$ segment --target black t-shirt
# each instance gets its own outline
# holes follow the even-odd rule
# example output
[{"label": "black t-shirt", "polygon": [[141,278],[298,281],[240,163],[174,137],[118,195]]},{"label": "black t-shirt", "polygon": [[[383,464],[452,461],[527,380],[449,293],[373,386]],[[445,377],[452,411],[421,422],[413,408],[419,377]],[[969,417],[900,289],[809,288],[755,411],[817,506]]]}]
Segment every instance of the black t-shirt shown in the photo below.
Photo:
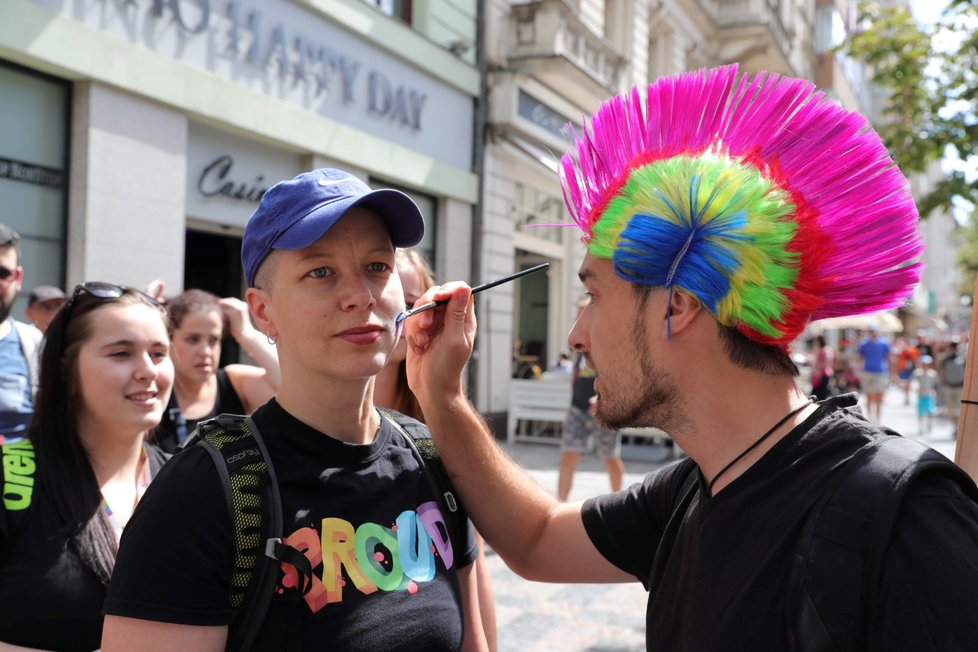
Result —
[{"label": "black t-shirt", "polygon": [[596,393],[594,388],[596,376],[594,370],[588,367],[584,363],[584,359],[582,354],[578,353],[575,357],[574,364],[576,373],[572,383],[572,405],[580,410],[586,412],[590,412],[590,400]]},{"label": "black t-shirt", "polygon": [[[63,519],[41,479],[35,477],[30,492],[16,491],[7,482],[4,487],[4,500],[0,509],[0,641],[26,647],[69,652],[94,650],[100,647],[102,628],[102,606],[107,592],[96,575],[80,558]],[[25,442],[4,446],[3,454],[8,466],[23,469],[21,453]],[[164,459],[158,449],[148,448],[152,473]],[[8,474],[4,480],[17,480]]]},{"label": "black t-shirt", "polygon": [[[582,516],[592,542],[609,561],[639,579],[650,591],[647,613],[647,647],[652,650],[712,652],[718,650],[788,650],[786,600],[789,577],[803,526],[835,466],[883,432],[844,407],[855,405],[855,394],[829,399],[735,481],[711,498],[700,475],[696,495],[685,514],[672,514],[691,463],[685,459],[662,469],[625,491],[587,501]],[[978,507],[952,481],[923,475],[905,497],[884,563],[882,587],[871,614],[869,635],[886,651],[929,651],[974,650],[978,644],[978,620],[973,617],[978,594]]]},{"label": "black t-shirt", "polygon": [[216,373],[217,387],[214,404],[209,412],[198,419],[187,419],[181,412],[175,392],[171,393],[169,401],[160,423],[152,432],[154,443],[168,453],[174,453],[196,427],[198,422],[208,419],[223,413],[230,414],[246,414],[243,403],[233,386],[225,370],[220,368]]},{"label": "black t-shirt", "polygon": [[[440,508],[408,445],[385,418],[372,444],[355,446],[334,439],[292,418],[274,399],[252,415],[265,442],[281,488],[285,541],[308,554],[314,570],[314,588],[300,598],[291,566],[280,577],[269,614],[256,643],[256,649],[295,649],[318,650],[458,650],[462,639],[462,615],[456,569],[472,563],[477,553],[471,529],[466,550],[455,551],[435,523],[441,516]],[[231,622],[228,593],[234,546],[229,510],[213,461],[202,447],[194,446],[175,455],[145,495],[126,528],[106,604],[106,614],[191,625],[222,625]]]}]

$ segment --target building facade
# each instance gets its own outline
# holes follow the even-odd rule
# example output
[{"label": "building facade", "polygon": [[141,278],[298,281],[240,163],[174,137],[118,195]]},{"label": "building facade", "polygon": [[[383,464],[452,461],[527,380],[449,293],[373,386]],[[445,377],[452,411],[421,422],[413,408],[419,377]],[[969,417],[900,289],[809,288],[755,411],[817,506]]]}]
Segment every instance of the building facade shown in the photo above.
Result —
[{"label": "building facade", "polygon": [[41,283],[65,286],[96,279],[140,287],[159,277],[170,292],[197,286],[225,296],[243,294],[239,243],[247,220],[268,186],[306,170],[329,165],[348,169],[374,185],[402,188],[420,203],[430,227],[421,246],[443,278],[468,278],[471,262],[472,214],[479,186],[473,168],[473,131],[480,76],[475,66],[476,0],[434,0],[422,3],[352,0],[93,0],[82,3],[59,0],[5,0],[0,8],[0,193],[4,198],[0,219],[24,235],[25,291]]},{"label": "building facade", "polygon": [[488,100],[481,215],[478,226],[477,270],[485,280],[545,261],[552,264],[547,276],[538,274],[481,296],[476,400],[482,412],[496,416],[506,410],[510,378],[543,370],[568,348],[567,339],[583,291],[576,274],[585,252],[576,227],[540,227],[570,222],[558,184],[557,163],[586,118],[606,99],[633,86],[687,70],[738,62],[745,71],[767,70],[811,79],[814,73],[815,0],[534,0],[523,2],[489,0],[484,3],[484,52]]}]

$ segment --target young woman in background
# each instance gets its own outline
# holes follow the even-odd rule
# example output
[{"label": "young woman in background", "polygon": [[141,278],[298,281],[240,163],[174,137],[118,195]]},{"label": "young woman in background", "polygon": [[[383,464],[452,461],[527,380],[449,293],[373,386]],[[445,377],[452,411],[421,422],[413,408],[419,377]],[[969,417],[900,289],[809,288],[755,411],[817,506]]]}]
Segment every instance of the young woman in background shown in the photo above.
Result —
[{"label": "young woman in background", "polygon": [[71,651],[94,650],[101,646],[102,608],[122,532],[144,490],[166,458],[165,453],[145,442],[145,435],[159,423],[174,380],[165,312],[153,299],[136,290],[103,283],[81,284],[48,326],[41,362],[40,383],[29,439],[3,446],[2,506],[0,510],[0,651],[31,649]]},{"label": "young woman in background", "polygon": [[[156,443],[169,452],[174,452],[193,430],[198,422],[221,413],[248,414],[274,396],[279,386],[280,376],[276,351],[253,326],[245,302],[235,298],[220,298],[204,290],[191,289],[167,301],[176,377],[173,393],[162,421],[154,435]],[[232,336],[260,366],[234,363],[218,369],[225,324]]]}]

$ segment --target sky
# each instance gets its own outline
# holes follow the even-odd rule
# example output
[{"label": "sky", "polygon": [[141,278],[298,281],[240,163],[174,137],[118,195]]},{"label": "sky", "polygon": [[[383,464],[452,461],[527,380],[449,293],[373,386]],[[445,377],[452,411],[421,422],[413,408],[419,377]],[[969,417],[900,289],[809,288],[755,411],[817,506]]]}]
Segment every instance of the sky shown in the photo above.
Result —
[{"label": "sky", "polygon": [[909,4],[912,15],[916,18],[919,23],[931,24],[935,22],[937,18],[947,5],[947,0],[910,0]]},{"label": "sky", "polygon": [[[934,24],[947,5],[949,0],[909,0],[910,9],[912,14],[920,24]],[[958,160],[951,164],[945,159],[945,165],[963,169],[968,179],[973,179],[978,176],[978,160],[974,158],[968,161]],[[962,221],[964,217],[964,211],[955,211],[955,217]]]}]

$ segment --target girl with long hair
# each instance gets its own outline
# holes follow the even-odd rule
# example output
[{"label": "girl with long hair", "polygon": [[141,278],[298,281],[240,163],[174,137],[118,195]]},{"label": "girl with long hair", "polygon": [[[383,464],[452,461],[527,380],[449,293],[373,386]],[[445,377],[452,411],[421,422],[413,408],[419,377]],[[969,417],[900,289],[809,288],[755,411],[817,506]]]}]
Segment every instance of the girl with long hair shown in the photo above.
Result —
[{"label": "girl with long hair", "polygon": [[[421,421],[425,420],[417,399],[408,386],[406,371],[406,343],[403,337],[398,342],[385,368],[376,376],[374,392],[376,404],[396,411]],[[433,273],[428,263],[420,253],[413,249],[397,249],[395,254],[397,272],[401,282],[406,306],[411,308],[423,293],[435,284]]]},{"label": "girl with long hair", "polygon": [[165,310],[140,291],[104,283],[88,283],[77,286],[71,298],[49,324],[41,359],[39,388],[29,438],[3,447],[3,503],[0,518],[0,649],[93,650],[100,646],[103,606],[122,531],[142,494],[167,456],[145,441],[145,435],[160,421],[173,381]]}]

